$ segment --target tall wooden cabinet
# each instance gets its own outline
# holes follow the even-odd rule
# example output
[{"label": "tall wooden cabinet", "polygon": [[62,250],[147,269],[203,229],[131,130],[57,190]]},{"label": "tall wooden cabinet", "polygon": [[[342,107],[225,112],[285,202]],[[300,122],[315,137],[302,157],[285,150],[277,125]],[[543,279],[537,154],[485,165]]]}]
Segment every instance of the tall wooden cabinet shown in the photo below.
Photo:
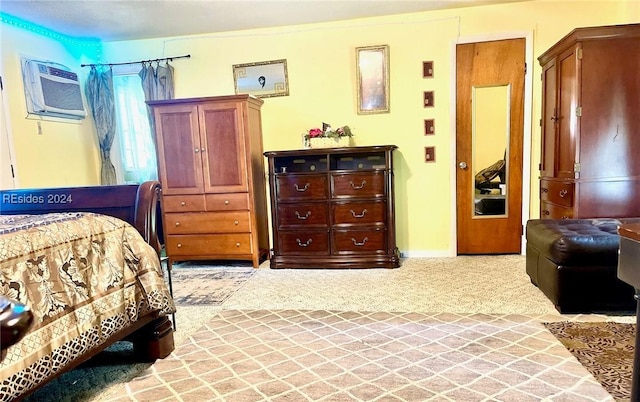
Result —
[{"label": "tall wooden cabinet", "polygon": [[262,100],[249,96],[228,96],[147,102],[153,108],[160,180],[162,187],[161,201],[166,250],[169,261],[230,259],[235,260],[251,260],[254,267],[258,267],[261,259],[267,257],[269,249],[266,186],[262,141],[261,116]]},{"label": "tall wooden cabinet", "polygon": [[542,151],[540,167],[540,218],[561,219],[595,217],[621,217],[640,216],[640,96],[640,24],[575,29],[538,58],[542,68]]},{"label": "tall wooden cabinet", "polygon": [[393,268],[399,266],[399,253],[396,245],[395,228],[394,185],[392,152],[397,148],[394,144],[382,146],[334,148],[266,152],[269,168],[273,239],[273,254],[271,258],[271,268],[371,268],[382,267]]}]

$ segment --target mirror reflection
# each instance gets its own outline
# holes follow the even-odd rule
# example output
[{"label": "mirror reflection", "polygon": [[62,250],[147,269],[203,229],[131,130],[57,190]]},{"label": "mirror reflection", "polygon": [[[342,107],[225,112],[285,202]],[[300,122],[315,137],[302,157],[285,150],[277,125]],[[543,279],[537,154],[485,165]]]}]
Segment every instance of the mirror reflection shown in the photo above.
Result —
[{"label": "mirror reflection", "polygon": [[472,170],[475,176],[472,189],[474,206],[474,217],[501,216],[506,216],[508,203],[507,163],[509,131],[510,108],[510,85],[499,85],[495,86],[472,87],[472,103],[473,107],[472,116],[472,136],[473,140],[472,149]]}]

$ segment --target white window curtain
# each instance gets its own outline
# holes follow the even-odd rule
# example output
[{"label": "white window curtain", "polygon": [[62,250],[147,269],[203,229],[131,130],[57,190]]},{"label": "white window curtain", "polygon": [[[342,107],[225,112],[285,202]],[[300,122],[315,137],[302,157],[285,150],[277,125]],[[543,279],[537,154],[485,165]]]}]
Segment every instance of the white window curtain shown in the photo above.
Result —
[{"label": "white window curtain", "polygon": [[141,80],[137,71],[114,75],[113,79],[117,120],[117,130],[120,147],[120,168],[123,172],[124,182],[129,183],[141,183],[148,180],[157,180],[157,166],[155,146],[149,123],[149,119]]}]

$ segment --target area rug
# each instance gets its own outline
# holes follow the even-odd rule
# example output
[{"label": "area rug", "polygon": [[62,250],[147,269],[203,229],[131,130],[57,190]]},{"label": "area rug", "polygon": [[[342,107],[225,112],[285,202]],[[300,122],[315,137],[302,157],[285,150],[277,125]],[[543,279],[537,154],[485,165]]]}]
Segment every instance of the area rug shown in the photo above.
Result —
[{"label": "area rug", "polygon": [[220,305],[243,286],[255,273],[255,269],[250,267],[246,268],[206,268],[182,266],[178,268],[173,267],[172,272],[173,297],[177,306],[194,305]]},{"label": "area rug", "polygon": [[507,401],[570,400],[611,401],[611,397],[539,322],[529,317],[515,315],[400,313],[312,310],[220,310],[216,316],[177,348],[171,356],[156,363],[138,377],[127,383],[124,391],[111,401],[147,400],[160,401],[184,400],[195,401],[308,401],[315,400],[338,401],[418,401],[431,400],[472,401],[476,400]]},{"label": "area rug", "polygon": [[543,323],[547,328],[603,386],[617,401],[628,401],[630,396],[632,376],[635,335],[635,325],[627,323],[603,322],[564,322]]}]

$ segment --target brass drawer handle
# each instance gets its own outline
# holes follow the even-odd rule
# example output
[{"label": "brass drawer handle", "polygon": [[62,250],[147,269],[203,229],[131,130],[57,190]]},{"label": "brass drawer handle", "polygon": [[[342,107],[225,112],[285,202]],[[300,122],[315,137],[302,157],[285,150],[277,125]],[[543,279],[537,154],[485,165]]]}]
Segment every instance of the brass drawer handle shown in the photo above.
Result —
[{"label": "brass drawer handle", "polygon": [[362,242],[357,242],[355,238],[351,238],[352,241],[355,246],[364,246],[367,241],[368,241],[368,237],[365,237]]},{"label": "brass drawer handle", "polygon": [[354,218],[363,218],[365,215],[367,211],[367,209],[363,209],[362,213],[361,214],[357,214],[352,210],[350,210],[351,213]]},{"label": "brass drawer handle", "polygon": [[560,197],[563,198],[567,195],[568,191],[565,189],[564,189],[560,191],[559,194]]},{"label": "brass drawer handle", "polygon": [[234,225],[238,225],[239,223],[238,219],[237,221],[236,219],[234,222]]},{"label": "brass drawer handle", "polygon": [[300,192],[304,192],[307,191],[310,185],[311,184],[307,182],[302,188],[297,185],[299,184],[294,184],[296,191]]},{"label": "brass drawer handle", "polygon": [[562,218],[563,220],[570,219],[570,217],[565,215],[566,216],[562,216]]},{"label": "brass drawer handle", "polygon": [[300,214],[296,209],[295,214],[297,218],[297,219],[301,220],[305,220],[309,218],[311,214],[311,211],[307,211],[307,212],[304,216],[300,215]]},{"label": "brass drawer handle", "polygon": [[542,213],[544,215],[550,215],[550,212],[547,210],[543,210]]},{"label": "brass drawer handle", "polygon": [[237,249],[239,247],[240,247],[241,244],[238,242],[236,244]]},{"label": "brass drawer handle", "polygon": [[185,206],[186,204],[187,203],[183,201],[179,204],[182,206]]},{"label": "brass drawer handle", "polygon": [[182,246],[181,242],[180,244],[179,242],[177,245],[177,248],[181,248]]},{"label": "brass drawer handle", "polygon": [[298,246],[303,247],[307,247],[312,243],[312,239],[309,239],[305,242],[307,243],[302,243],[302,241],[298,238],[296,239]]},{"label": "brass drawer handle", "polygon": [[230,201],[229,200],[225,200],[224,203],[225,205],[229,205]]},{"label": "brass drawer handle", "polygon": [[176,222],[175,225],[176,227],[180,226],[180,222]]},{"label": "brass drawer handle", "polygon": [[357,190],[362,189],[363,189],[366,183],[366,180],[363,180],[360,186],[354,184],[353,181],[349,181],[349,182],[353,189]]},{"label": "brass drawer handle", "polygon": [[548,189],[546,188],[540,188],[540,192],[543,193],[547,193],[548,191]]}]

